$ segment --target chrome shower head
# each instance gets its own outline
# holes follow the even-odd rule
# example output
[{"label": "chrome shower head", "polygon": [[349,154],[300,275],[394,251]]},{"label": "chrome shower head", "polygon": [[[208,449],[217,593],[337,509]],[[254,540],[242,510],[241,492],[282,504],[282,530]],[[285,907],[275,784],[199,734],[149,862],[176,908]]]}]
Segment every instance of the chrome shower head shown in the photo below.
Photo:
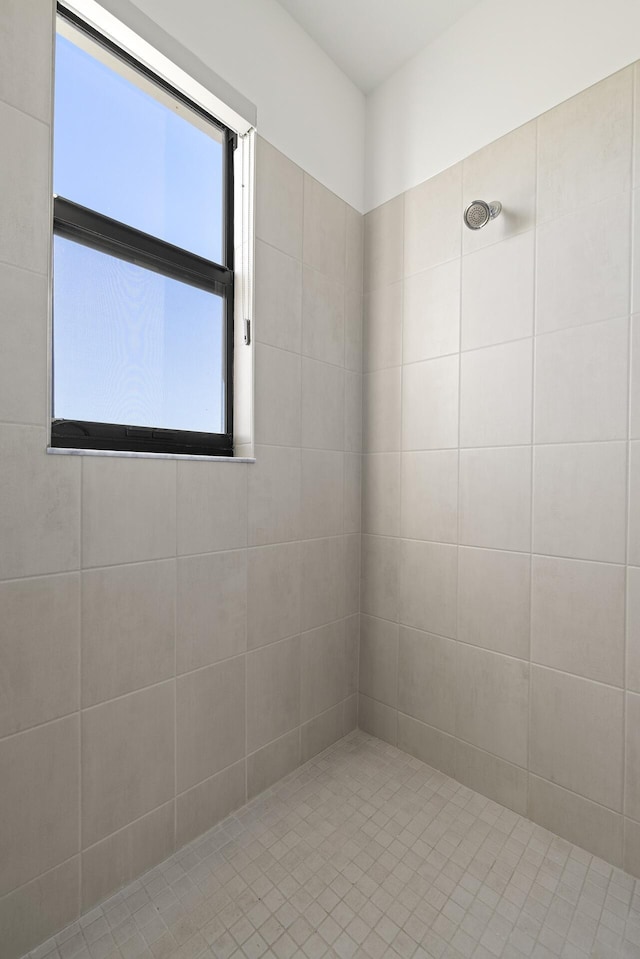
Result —
[{"label": "chrome shower head", "polygon": [[488,203],[482,200],[473,200],[466,209],[464,213],[464,222],[469,229],[478,230],[485,226],[489,221],[496,218],[500,213],[502,209],[502,205],[499,201],[495,201]]}]

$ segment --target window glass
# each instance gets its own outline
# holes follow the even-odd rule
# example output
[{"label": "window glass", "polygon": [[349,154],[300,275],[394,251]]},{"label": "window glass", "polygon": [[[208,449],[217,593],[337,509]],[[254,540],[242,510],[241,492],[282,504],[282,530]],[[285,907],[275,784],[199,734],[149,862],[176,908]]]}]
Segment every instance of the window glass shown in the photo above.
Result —
[{"label": "window glass", "polygon": [[220,296],[56,235],[54,242],[54,418],[217,433],[224,432],[225,361],[224,302]]},{"label": "window glass", "polygon": [[215,262],[223,263],[223,136],[217,129],[110,54],[72,30],[63,28],[68,35],[57,34],[56,58],[54,164],[54,193]]}]

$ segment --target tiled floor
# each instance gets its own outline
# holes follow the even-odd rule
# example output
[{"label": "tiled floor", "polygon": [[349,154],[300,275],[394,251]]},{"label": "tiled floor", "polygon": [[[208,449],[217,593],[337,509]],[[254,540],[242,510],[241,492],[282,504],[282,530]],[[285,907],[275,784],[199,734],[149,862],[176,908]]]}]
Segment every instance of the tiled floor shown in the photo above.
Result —
[{"label": "tiled floor", "polygon": [[32,959],[152,959],[292,957],[431,957],[435,959],[534,959],[640,958],[640,884],[630,877],[403,753],[357,731],[276,785],[223,823],[31,954]]}]

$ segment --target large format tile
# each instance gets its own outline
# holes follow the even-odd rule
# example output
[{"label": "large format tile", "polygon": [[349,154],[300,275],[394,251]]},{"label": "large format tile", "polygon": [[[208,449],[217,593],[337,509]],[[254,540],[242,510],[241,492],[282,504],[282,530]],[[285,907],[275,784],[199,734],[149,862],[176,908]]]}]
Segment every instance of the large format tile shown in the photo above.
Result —
[{"label": "large format tile", "polygon": [[255,430],[256,442],[263,445],[300,446],[301,432],[301,360],[299,355],[257,343],[255,361],[256,368],[255,403]]},{"label": "large format tile", "polygon": [[357,453],[345,452],[343,462],[344,466],[343,483],[343,529],[345,533],[358,533],[361,529],[361,515],[362,461],[363,457]]},{"label": "large format tile", "polygon": [[532,373],[532,339],[525,339],[512,343],[490,347],[462,354],[461,360],[460,407],[460,447],[506,446],[526,444],[531,441]]},{"label": "large format tile", "polygon": [[399,635],[397,708],[401,712],[446,732],[453,734],[455,726],[456,696],[455,642],[415,629],[409,629],[402,626]]},{"label": "large format tile", "polygon": [[341,621],[306,632],[300,637],[300,721],[305,722],[341,702],[346,696],[346,644],[345,621]]},{"label": "large format tile", "polygon": [[301,761],[306,763],[310,759],[327,748],[342,737],[344,725],[344,712],[342,704],[329,709],[301,726],[300,731]]},{"label": "large format tile", "polygon": [[538,666],[532,666],[530,755],[529,762],[531,772],[618,812],[622,812],[622,789],[623,691]]},{"label": "large format tile", "polygon": [[359,690],[367,696],[393,707],[397,706],[398,646],[399,628],[397,624],[362,614],[360,621],[359,680]]},{"label": "large format tile", "polygon": [[400,528],[400,487],[401,453],[374,453],[363,456],[362,485],[362,528],[365,533],[380,535],[398,536]]},{"label": "large format tile", "polygon": [[460,740],[455,740],[454,763],[455,779],[466,786],[479,792],[490,799],[522,815],[527,812],[528,774],[526,770]]},{"label": "large format tile", "polygon": [[247,751],[252,752],[278,738],[300,723],[300,640],[298,636],[252,652],[247,655]]},{"label": "large format tile", "polygon": [[387,452],[401,450],[401,420],[402,374],[401,367],[366,374],[363,378],[363,451],[368,452]]},{"label": "large format tile", "polygon": [[398,721],[397,711],[388,706],[360,693],[358,701],[358,724],[360,729],[392,745],[396,745]]},{"label": "large format tile", "polygon": [[633,67],[629,67],[599,82],[542,115],[538,121],[538,174],[537,195],[538,217],[540,221],[554,218],[631,187]]},{"label": "large format tile", "polygon": [[404,284],[402,342],[403,362],[411,363],[457,352],[460,342],[460,325],[461,269],[460,260],[456,259],[405,279]]},{"label": "large format tile", "polygon": [[253,465],[234,464],[232,468],[226,463],[192,462],[177,463],[177,550],[179,555],[209,552],[247,546],[247,495],[248,469],[254,469]]},{"label": "large format tile", "polygon": [[627,659],[626,664],[626,688],[640,693],[640,567],[627,567],[627,603],[626,626],[627,631],[626,642]]},{"label": "large format tile", "polygon": [[533,560],[531,657],[534,662],[602,682],[622,686],[624,674],[625,567],[535,556]]},{"label": "large format tile", "polygon": [[460,255],[462,232],[461,197],[462,165],[458,164],[404,193],[405,210],[404,217],[404,276],[410,276],[443,262],[451,260]]},{"label": "large format tile", "polygon": [[303,171],[264,139],[260,137],[257,144],[256,163],[256,236],[282,251],[300,260],[302,256],[303,214]]},{"label": "large format tile", "polygon": [[267,789],[294,770],[300,763],[300,732],[298,727],[280,738],[251,754],[247,758],[247,788],[248,800]]},{"label": "large format tile", "polygon": [[398,713],[397,722],[397,731],[398,747],[411,755],[446,774],[453,776],[455,769],[455,764],[458,741],[453,737],[443,732],[402,713]]},{"label": "large format tile", "polygon": [[542,446],[535,448],[534,467],[533,539],[533,550],[538,553],[618,563],[625,562],[625,549],[626,443],[603,443]]},{"label": "large format tile", "polygon": [[[47,309],[48,287],[47,278],[4,264],[0,264],[0,313],[11,320],[3,323],[0,329],[0,421],[44,425],[46,414],[47,372]],[[18,7],[17,3],[11,3],[11,7]]]},{"label": "large format tile", "polygon": [[255,250],[255,299],[257,306],[255,321],[255,336],[258,341],[274,347],[300,353],[302,343],[302,269],[300,261],[257,239]]},{"label": "large format tile", "polygon": [[53,14],[53,6],[46,0],[39,0],[26,4],[18,0],[7,0],[2,6],[0,13],[0,99],[46,123],[51,121],[51,86]]},{"label": "large format tile", "polygon": [[460,544],[518,551],[528,551],[530,547],[531,450],[528,446],[511,448],[461,451],[460,459]]},{"label": "large format tile", "polygon": [[75,857],[18,889],[0,900],[0,928],[3,932],[2,945],[6,959],[16,959],[56,933],[68,923],[77,918],[80,895],[80,872],[79,857]]},{"label": "large format tile", "polygon": [[402,389],[402,450],[418,450],[452,448],[458,445],[459,362],[457,355],[407,365],[403,368]]},{"label": "large format tile", "polygon": [[361,612],[392,621],[398,621],[398,585],[400,546],[400,541],[393,538],[362,535]]},{"label": "large format tile", "polygon": [[47,456],[45,430],[28,427],[0,426],[0,487],[2,491],[0,502],[0,580],[77,569],[80,560],[80,462],[77,457]]},{"label": "large format tile", "polygon": [[78,670],[80,658],[80,583],[78,574],[60,575],[0,583],[0,676],[4,677],[0,699],[0,737],[21,731],[75,711],[79,703]]},{"label": "large format tile", "polygon": [[335,621],[343,616],[345,609],[346,573],[345,554],[345,538],[341,536],[305,541],[302,545],[302,629],[306,630]]},{"label": "large format tile", "polygon": [[363,430],[363,379],[362,374],[344,370],[344,429],[342,449],[349,452],[362,452]]},{"label": "large format tile", "polygon": [[163,558],[176,555],[176,463],[172,461],[134,458],[102,457],[83,458],[82,513],[82,558],[84,567],[99,566]]},{"label": "large format tile", "polygon": [[536,158],[537,139],[537,121],[533,120],[479,150],[463,161],[463,202],[464,208],[475,199],[481,198],[488,202],[498,200],[504,205],[500,217],[487,229],[472,231],[467,229],[463,230],[463,252],[467,253],[498,242],[530,229],[535,223]]},{"label": "large format tile", "polygon": [[536,332],[542,333],[623,316],[629,313],[630,248],[630,216],[629,195],[625,193],[599,202],[594,202],[575,212],[540,225],[537,235],[536,310]]},{"label": "large format tile", "polygon": [[248,550],[247,587],[247,646],[251,649],[300,633],[301,609],[301,545],[297,543],[288,543]]},{"label": "large format tile", "polygon": [[625,783],[624,814],[636,821],[640,821],[640,695],[630,692],[626,692],[626,737],[625,760]]},{"label": "large format tile", "polygon": [[[493,345],[530,336],[533,332],[535,239],[533,232],[529,232],[464,257],[462,264],[462,349],[467,350]],[[495,223],[488,228],[495,229]]]},{"label": "large format tile", "polygon": [[627,439],[628,319],[619,319],[560,331],[536,338],[535,419],[535,443],[549,443]]},{"label": "large format tile", "polygon": [[401,282],[377,288],[366,295],[363,302],[363,369],[367,372],[401,365],[403,351],[402,337],[403,287]]},{"label": "large format tile", "polygon": [[246,779],[245,761],[243,760],[219,772],[176,798],[176,846],[180,847],[202,834],[239,807],[245,799],[246,795],[245,783]]},{"label": "large format tile", "polygon": [[402,454],[401,508],[401,535],[406,538],[452,543],[457,541],[458,450],[453,450],[406,452]]},{"label": "large format tile", "polygon": [[295,540],[299,538],[301,517],[300,506],[301,472],[301,450],[273,447],[256,447],[256,463],[252,464],[248,477],[248,542],[251,547]]},{"label": "large format tile", "polygon": [[302,327],[302,352],[309,357],[343,367],[345,348],[345,293],[343,285],[331,277],[305,266],[303,274]]},{"label": "large format tile", "polygon": [[302,474],[301,497],[302,537],[307,538],[336,535],[342,532],[343,520],[343,454],[339,452],[320,450],[302,450]]},{"label": "large format tile", "polygon": [[165,680],[174,675],[175,657],[176,569],[174,560],[137,564],[84,571],[82,582],[82,706],[90,706]]},{"label": "large format tile", "polygon": [[245,550],[237,550],[183,558],[178,561],[177,592],[176,651],[176,671],[181,674],[245,652],[246,646],[247,561]]},{"label": "large format tile", "polygon": [[628,562],[635,566],[640,566],[640,442],[634,441],[629,444],[630,463],[629,468],[629,505],[628,528]]},{"label": "large format tile", "polygon": [[85,710],[82,715],[82,838],[84,847],[89,846],[171,799],[173,795],[175,767],[174,734],[175,690],[173,680]]},{"label": "large format tile", "polygon": [[178,677],[176,684],[176,709],[177,791],[182,792],[243,758],[245,753],[245,657],[239,657]]},{"label": "large format tile", "polygon": [[0,896],[5,894],[67,860],[79,851],[79,757],[80,744],[78,716],[70,716],[0,741],[0,845]]},{"label": "large format tile", "polygon": [[458,637],[461,641],[527,660],[529,656],[530,601],[530,558],[528,554],[494,550],[466,548],[460,547],[459,552],[458,583]]},{"label": "large format tile", "polygon": [[448,637],[456,637],[457,551],[457,546],[437,544],[411,540],[402,540],[400,547],[399,609],[400,623]]},{"label": "large format tile", "polygon": [[401,280],[403,273],[403,251],[404,197],[401,195],[383,204],[364,216],[364,292]]},{"label": "large format tile", "polygon": [[303,253],[304,263],[339,282],[344,283],[346,259],[346,203],[312,177],[304,173],[304,208]]},{"label": "large format tile", "polygon": [[345,392],[345,374],[342,369],[303,357],[302,362],[302,446],[307,448],[343,450]]},{"label": "large format tile", "polygon": [[455,735],[462,739],[516,765],[527,767],[527,751],[529,698],[529,667],[528,663],[474,647],[458,644],[456,648],[455,672],[457,679],[457,692],[455,706]]}]

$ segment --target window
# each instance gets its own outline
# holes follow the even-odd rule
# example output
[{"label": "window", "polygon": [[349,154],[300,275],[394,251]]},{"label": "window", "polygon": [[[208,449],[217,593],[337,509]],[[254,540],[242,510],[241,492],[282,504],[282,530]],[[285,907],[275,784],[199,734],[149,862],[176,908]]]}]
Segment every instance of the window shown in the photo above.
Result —
[{"label": "window", "polygon": [[232,405],[234,284],[233,179],[235,133],[65,8],[59,6],[56,52],[54,135],[53,398],[52,447],[221,455],[233,454],[233,412]]}]

